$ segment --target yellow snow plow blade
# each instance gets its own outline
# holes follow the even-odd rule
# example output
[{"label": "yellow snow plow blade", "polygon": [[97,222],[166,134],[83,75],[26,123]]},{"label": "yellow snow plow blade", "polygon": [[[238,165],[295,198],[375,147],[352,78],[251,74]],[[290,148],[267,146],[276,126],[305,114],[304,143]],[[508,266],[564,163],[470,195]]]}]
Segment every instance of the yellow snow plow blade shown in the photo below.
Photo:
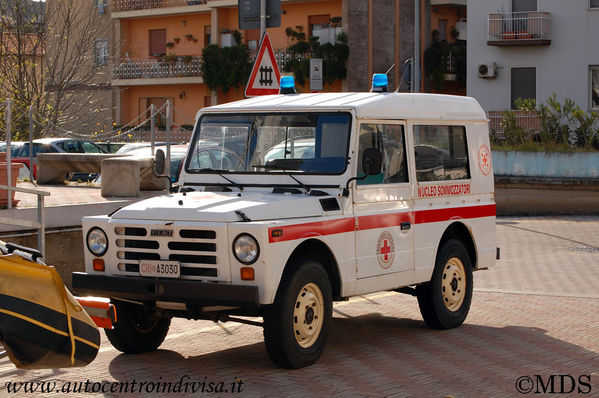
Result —
[{"label": "yellow snow plow blade", "polygon": [[39,259],[34,250],[0,242],[0,341],[4,346],[10,359],[17,367],[32,369],[74,367],[87,365],[95,358],[99,349],[100,339],[99,331],[92,320],[63,284],[61,279],[54,267],[47,266]]}]

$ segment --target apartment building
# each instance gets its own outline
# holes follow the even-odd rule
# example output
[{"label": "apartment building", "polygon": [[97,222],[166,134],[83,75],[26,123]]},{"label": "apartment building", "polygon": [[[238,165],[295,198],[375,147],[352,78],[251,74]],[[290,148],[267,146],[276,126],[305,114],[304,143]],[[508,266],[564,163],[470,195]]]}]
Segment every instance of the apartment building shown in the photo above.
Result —
[{"label": "apartment building", "polygon": [[112,72],[111,55],[115,48],[113,22],[110,16],[111,7],[104,0],[46,0],[46,67],[44,71],[44,82],[52,106],[56,106],[59,110],[56,126],[45,132],[54,135],[69,131],[83,135],[104,134],[113,129],[116,110],[114,106],[116,93],[111,84]]},{"label": "apartment building", "polygon": [[[210,44],[225,46],[233,44],[232,32],[238,28],[238,0],[114,0],[111,17],[115,22],[118,47],[114,64],[112,85],[119,91],[116,102],[118,124],[125,124],[133,120],[151,105],[160,107],[169,99],[174,106],[173,121],[175,125],[192,125],[197,110],[201,107],[243,98],[243,88],[214,93],[209,90],[201,76],[201,51]],[[391,85],[397,86],[405,76],[400,65],[413,56],[414,26],[414,0],[281,0],[281,27],[267,29],[280,66],[285,56],[285,49],[291,44],[285,29],[302,29],[308,36],[318,36],[321,41],[333,41],[337,32],[346,32],[350,49],[346,79],[336,81],[324,89],[332,91],[367,91],[370,87],[370,79],[373,73],[386,71],[395,64],[390,73]],[[259,30],[241,30],[243,42],[252,50],[258,48]],[[301,90],[309,90],[309,82]]]},{"label": "apartment building", "polygon": [[484,109],[491,113],[512,108],[517,98],[533,98],[540,104],[555,93],[560,100],[571,97],[582,109],[599,110],[599,48],[596,41],[599,36],[599,0],[468,0],[468,63],[467,94],[478,99]]}]

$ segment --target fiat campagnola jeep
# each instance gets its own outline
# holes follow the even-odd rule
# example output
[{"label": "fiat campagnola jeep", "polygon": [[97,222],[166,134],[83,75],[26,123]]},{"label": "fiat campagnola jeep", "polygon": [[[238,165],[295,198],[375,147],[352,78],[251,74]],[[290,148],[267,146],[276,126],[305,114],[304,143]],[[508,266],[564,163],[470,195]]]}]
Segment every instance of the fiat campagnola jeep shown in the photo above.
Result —
[{"label": "fiat campagnola jeep", "polygon": [[[425,323],[434,329],[458,328],[468,315],[473,289],[473,271],[494,266],[496,255],[494,188],[487,119],[478,102],[471,98],[440,95],[373,92],[352,92],[263,96],[201,109],[179,181],[178,192],[152,198],[127,206],[107,216],[86,217],[83,221],[86,273],[73,273],[73,285],[79,294],[107,297],[117,306],[117,321],[112,330],[105,330],[110,342],[120,351],[131,353],[155,350],[165,339],[172,317],[244,322],[263,326],[266,349],[274,362],[283,367],[298,368],[315,363],[322,354],[331,323],[333,302],[377,291],[396,291],[416,296]],[[246,317],[263,317],[261,323]]]}]

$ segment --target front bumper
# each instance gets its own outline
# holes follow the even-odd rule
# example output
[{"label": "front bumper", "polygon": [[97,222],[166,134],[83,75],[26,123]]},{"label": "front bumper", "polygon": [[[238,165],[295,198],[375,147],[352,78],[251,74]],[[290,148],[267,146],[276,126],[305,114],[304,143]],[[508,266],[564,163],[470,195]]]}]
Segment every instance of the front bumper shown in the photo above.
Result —
[{"label": "front bumper", "polygon": [[72,285],[77,295],[88,295],[113,298],[155,302],[160,301],[182,302],[189,305],[200,306],[228,306],[244,308],[259,308],[259,291],[257,286],[247,286],[207,283],[191,280],[169,279],[150,279],[142,277],[129,277],[98,275],[75,272],[72,275]]}]

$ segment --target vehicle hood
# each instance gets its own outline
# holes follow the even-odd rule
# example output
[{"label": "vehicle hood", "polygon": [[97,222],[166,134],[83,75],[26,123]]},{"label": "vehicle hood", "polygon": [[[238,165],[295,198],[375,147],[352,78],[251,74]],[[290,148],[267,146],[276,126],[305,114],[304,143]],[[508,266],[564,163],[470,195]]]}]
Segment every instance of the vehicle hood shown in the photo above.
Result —
[{"label": "vehicle hood", "polygon": [[155,197],[135,203],[121,209],[112,215],[112,219],[131,219],[183,221],[218,222],[236,222],[243,221],[243,216],[238,212],[241,212],[252,221],[259,221],[288,218],[309,217],[322,216],[324,213],[318,197],[301,194],[245,193],[188,192]]}]

